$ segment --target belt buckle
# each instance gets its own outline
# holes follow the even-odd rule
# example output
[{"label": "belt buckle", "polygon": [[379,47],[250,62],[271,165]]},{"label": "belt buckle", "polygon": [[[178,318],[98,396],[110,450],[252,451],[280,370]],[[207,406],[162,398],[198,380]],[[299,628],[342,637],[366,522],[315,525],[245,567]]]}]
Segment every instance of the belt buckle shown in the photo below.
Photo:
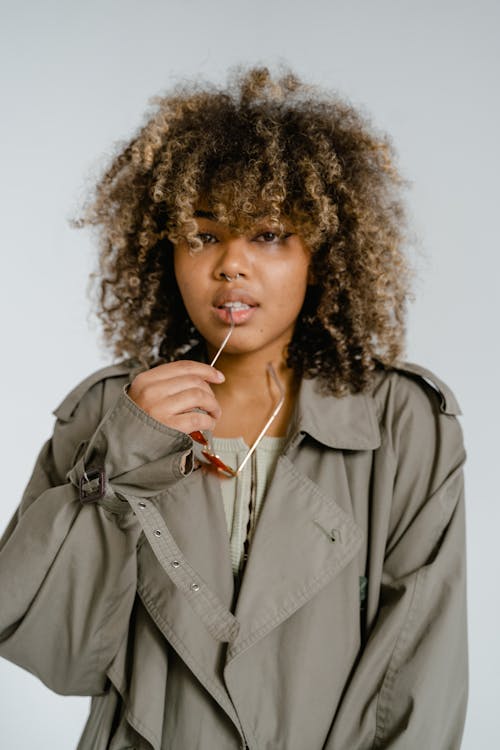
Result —
[{"label": "belt buckle", "polygon": [[[87,472],[85,471],[80,479],[79,488],[79,498],[82,503],[89,503],[97,500],[104,496],[105,490],[105,474],[103,468],[97,468]],[[85,485],[91,484],[97,480],[97,486],[90,491],[85,489]]]}]

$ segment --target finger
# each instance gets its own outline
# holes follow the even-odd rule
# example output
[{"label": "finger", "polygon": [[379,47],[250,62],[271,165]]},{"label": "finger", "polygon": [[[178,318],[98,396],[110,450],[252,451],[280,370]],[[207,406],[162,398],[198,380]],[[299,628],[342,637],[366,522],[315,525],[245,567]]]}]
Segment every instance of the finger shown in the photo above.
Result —
[{"label": "finger", "polygon": [[181,377],[157,380],[145,385],[142,389],[136,388],[135,384],[131,393],[129,390],[129,395],[141,408],[150,413],[168,397],[174,397],[178,394],[186,390],[197,388],[204,390],[208,396],[214,397],[211,387],[201,378],[197,376],[179,376]]},{"label": "finger", "polygon": [[221,409],[213,394],[207,392],[201,388],[195,387],[180,392],[172,396],[167,397],[156,403],[151,409],[149,413],[160,421],[166,421],[170,418],[195,409],[201,409],[217,420],[221,414]]},{"label": "finger", "polygon": [[176,377],[188,375],[198,377],[207,382],[220,383],[225,379],[223,373],[207,364],[189,360],[180,360],[170,363],[165,363],[138,374],[137,378],[147,382],[158,379],[170,379]]},{"label": "finger", "polygon": [[162,379],[151,383],[143,390],[143,399],[152,403],[166,397],[173,396],[183,391],[195,388],[200,388],[210,395],[214,395],[210,385],[199,376],[189,375],[174,377],[167,380]]},{"label": "finger", "polygon": [[206,430],[213,431],[217,420],[206,414],[199,412],[191,412],[186,414],[178,415],[170,419],[169,424],[171,427],[187,434],[197,431],[202,431]]},{"label": "finger", "polygon": [[[163,393],[170,394],[182,390],[181,384],[178,378],[186,378],[186,387],[198,385],[202,387],[209,387],[207,382],[208,378],[213,384],[222,382],[215,369],[205,364],[196,362],[183,361],[160,365],[150,370],[139,373],[133,380],[128,389],[128,396],[146,410],[154,405],[155,400]],[[166,391],[155,390],[162,387],[167,387]],[[176,382],[171,385],[172,381]]]}]

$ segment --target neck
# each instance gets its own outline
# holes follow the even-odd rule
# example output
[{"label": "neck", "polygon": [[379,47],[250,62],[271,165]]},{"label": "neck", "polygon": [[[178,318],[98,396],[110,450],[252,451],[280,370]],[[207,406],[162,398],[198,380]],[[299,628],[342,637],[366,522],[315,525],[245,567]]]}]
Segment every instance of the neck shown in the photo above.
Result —
[{"label": "neck", "polygon": [[269,374],[267,364],[271,362],[284,393],[284,401],[281,408],[265,434],[272,436],[286,436],[299,385],[292,369],[287,367],[283,356],[270,356],[269,352],[242,354],[229,354],[223,353],[215,365],[224,373],[226,380],[221,384],[211,384],[216,398],[222,409],[222,416],[218,421],[213,434],[217,437],[235,437],[242,436],[248,446],[253,444],[279,400],[280,394],[273,377]]},{"label": "neck", "polygon": [[[285,364],[284,352],[270,351],[265,350],[257,352],[230,354],[223,352],[214,366],[223,372],[226,378],[225,382],[216,388],[228,394],[249,393],[261,393],[267,386],[269,379],[267,368],[268,363],[271,363],[287,395],[292,394],[296,385],[294,371]],[[213,358],[217,350],[208,347],[209,358]]]}]

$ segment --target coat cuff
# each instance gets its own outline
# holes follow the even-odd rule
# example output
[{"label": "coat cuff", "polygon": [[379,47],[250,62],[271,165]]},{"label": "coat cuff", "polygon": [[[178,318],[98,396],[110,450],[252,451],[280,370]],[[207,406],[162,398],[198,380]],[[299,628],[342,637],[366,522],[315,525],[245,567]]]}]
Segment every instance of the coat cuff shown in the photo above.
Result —
[{"label": "coat cuff", "polygon": [[148,497],[156,494],[171,484],[190,474],[193,469],[193,442],[191,437],[156,420],[139,407],[128,395],[127,391],[130,384],[126,383],[114,405],[104,416],[90,440],[83,444],[78,460],[65,477],[78,488],[83,501],[99,500],[111,510],[117,510],[129,504],[120,500],[120,491],[132,493],[137,497]]}]

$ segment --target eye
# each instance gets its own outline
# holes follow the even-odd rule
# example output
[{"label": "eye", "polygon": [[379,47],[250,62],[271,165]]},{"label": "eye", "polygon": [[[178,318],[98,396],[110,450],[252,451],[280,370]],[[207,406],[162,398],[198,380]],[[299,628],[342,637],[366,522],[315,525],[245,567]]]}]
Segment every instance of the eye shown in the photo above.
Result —
[{"label": "eye", "polygon": [[291,236],[291,233],[285,233],[280,235],[272,231],[264,231],[258,235],[255,239],[258,241],[262,241],[269,244],[284,240]]},{"label": "eye", "polygon": [[203,244],[212,244],[215,242],[217,242],[217,238],[212,234],[207,232],[201,232],[196,235],[199,238]]}]

